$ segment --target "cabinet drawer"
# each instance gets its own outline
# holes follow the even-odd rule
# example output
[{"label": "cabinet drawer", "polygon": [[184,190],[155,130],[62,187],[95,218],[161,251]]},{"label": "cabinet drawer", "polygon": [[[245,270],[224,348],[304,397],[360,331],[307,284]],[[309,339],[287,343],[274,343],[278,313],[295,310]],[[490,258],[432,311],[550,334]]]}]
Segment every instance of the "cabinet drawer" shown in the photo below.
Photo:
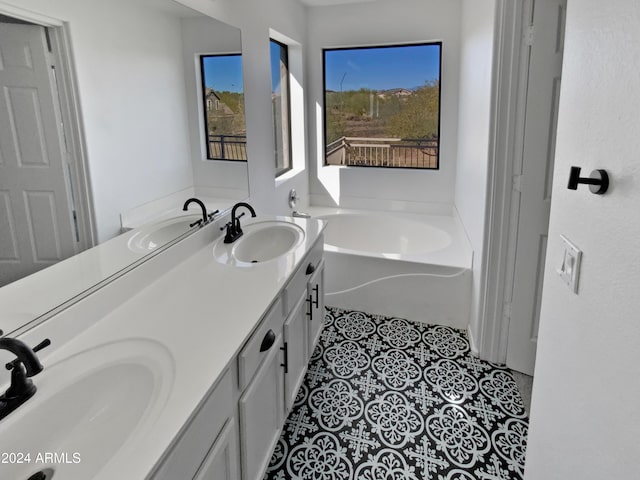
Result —
[{"label": "cabinet drawer", "polygon": [[297,303],[300,298],[305,292],[307,288],[307,284],[308,280],[318,267],[322,259],[324,248],[324,242],[322,234],[316,242],[309,253],[306,257],[285,288],[283,298],[283,313],[286,317]]},{"label": "cabinet drawer", "polygon": [[284,320],[280,298],[278,298],[267,313],[257,329],[246,343],[238,357],[239,387],[241,391],[245,388],[259,367],[267,356],[271,348],[277,348],[274,343],[271,347],[260,351],[264,341],[268,344],[267,336],[272,336],[274,341],[280,334]]},{"label": "cabinet drawer", "polygon": [[232,417],[234,412],[233,399],[233,379],[231,373],[227,371],[204,404],[185,428],[185,432],[171,451],[165,458],[162,465],[153,477],[154,480],[192,479],[201,465],[214,441],[218,436],[228,419]]}]

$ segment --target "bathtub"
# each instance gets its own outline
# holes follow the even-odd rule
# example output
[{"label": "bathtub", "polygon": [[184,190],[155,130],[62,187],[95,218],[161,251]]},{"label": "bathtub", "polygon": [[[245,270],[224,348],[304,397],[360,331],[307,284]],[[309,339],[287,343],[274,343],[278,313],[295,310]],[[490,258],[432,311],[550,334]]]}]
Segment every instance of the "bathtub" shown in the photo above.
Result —
[{"label": "bathtub", "polygon": [[307,209],[311,215],[328,221],[324,236],[325,246],[325,301],[327,306],[359,310],[375,314],[400,317],[419,322],[464,328],[468,325],[471,299],[472,251],[458,217],[314,207]]}]

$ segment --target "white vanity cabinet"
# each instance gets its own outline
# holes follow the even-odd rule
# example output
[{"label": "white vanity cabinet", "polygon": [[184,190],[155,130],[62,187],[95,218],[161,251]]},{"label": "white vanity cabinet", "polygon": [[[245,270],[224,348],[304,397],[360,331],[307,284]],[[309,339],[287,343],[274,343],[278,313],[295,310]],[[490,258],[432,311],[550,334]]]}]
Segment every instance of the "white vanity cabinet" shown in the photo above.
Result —
[{"label": "white vanity cabinet", "polygon": [[[310,357],[322,326],[321,312],[323,308],[322,269],[324,265],[322,257],[324,244],[321,236],[285,288],[283,299],[284,312],[287,319],[284,326],[284,333],[285,349],[287,353],[287,370],[285,378],[286,408],[287,413],[292,408],[297,392],[302,383]],[[314,318],[320,320],[314,322]]]},{"label": "white vanity cabinet", "polygon": [[283,324],[281,301],[278,299],[245,346],[239,356],[240,375],[239,384],[243,391],[238,402],[240,425],[242,479],[261,479],[270,459],[271,453],[279,438],[284,418],[284,363],[285,359],[282,334]]},{"label": "white vanity cabinet", "polygon": [[323,321],[323,238],[321,234],[282,291],[274,301],[249,338],[240,349],[234,362],[185,430],[173,449],[165,458],[153,480],[262,480],[274,449],[279,439],[287,414],[293,406],[296,394],[303,381],[309,359],[320,334]]},{"label": "white vanity cabinet", "polygon": [[164,459],[156,473],[151,477],[155,480],[174,480],[178,479],[217,480],[237,479],[239,468],[237,449],[237,426],[234,416],[235,409],[234,398],[233,371],[228,369],[208,397],[189,423],[171,451]]},{"label": "white vanity cabinet", "polygon": [[227,422],[211,448],[195,476],[193,480],[236,480],[240,477],[237,444],[237,426],[234,416],[227,421]]},{"label": "white vanity cabinet", "polygon": [[[292,407],[298,390],[304,379],[313,344],[322,326],[321,312],[323,308],[322,270],[323,240],[321,235],[287,283],[281,297],[272,306],[266,316],[247,343],[240,356],[240,388],[245,389],[239,404],[242,469],[242,480],[262,480],[273,450],[278,440],[287,414]],[[252,363],[242,357],[245,351],[250,358],[255,358],[258,343],[264,343],[270,330],[276,335],[272,349],[262,361],[262,365],[253,377],[254,370],[248,367]],[[318,321],[312,323],[310,314]],[[276,328],[280,317],[280,331]]]},{"label": "white vanity cabinet", "polygon": [[282,337],[280,334],[255,378],[241,397],[239,403],[239,413],[241,421],[241,454],[243,478],[248,479],[257,479],[262,478],[279,437],[284,420],[284,382],[282,364],[283,355],[280,349],[282,344]]}]

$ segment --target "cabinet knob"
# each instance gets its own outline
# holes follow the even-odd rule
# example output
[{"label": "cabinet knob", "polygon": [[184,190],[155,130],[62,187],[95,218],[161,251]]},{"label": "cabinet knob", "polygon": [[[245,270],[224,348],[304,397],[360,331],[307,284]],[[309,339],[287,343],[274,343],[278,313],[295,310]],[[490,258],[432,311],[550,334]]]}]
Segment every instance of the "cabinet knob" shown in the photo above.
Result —
[{"label": "cabinet knob", "polygon": [[260,352],[264,352],[270,349],[273,344],[274,344],[276,337],[275,333],[270,329],[265,335],[261,344],[260,348]]},{"label": "cabinet knob", "polygon": [[314,267],[313,263],[309,263],[306,269],[306,275],[310,275],[310,274],[314,273],[315,269],[315,265]]}]

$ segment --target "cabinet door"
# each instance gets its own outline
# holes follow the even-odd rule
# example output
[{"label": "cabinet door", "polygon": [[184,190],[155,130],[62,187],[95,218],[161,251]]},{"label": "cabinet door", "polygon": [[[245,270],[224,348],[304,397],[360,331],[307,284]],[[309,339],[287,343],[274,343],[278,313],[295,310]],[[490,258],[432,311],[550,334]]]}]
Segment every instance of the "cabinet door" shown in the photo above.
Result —
[{"label": "cabinet door", "polygon": [[153,476],[153,480],[161,480],[192,479],[198,472],[211,447],[222,434],[226,427],[230,424],[234,414],[234,376],[232,371],[227,370],[203,405],[190,422],[185,431],[174,447],[164,458],[158,470]]},{"label": "cabinet door", "polygon": [[309,357],[312,353],[319,339],[324,322],[324,261],[322,261],[308,282],[307,313],[309,328],[308,340],[309,342]]},{"label": "cabinet door", "polygon": [[237,449],[237,426],[234,417],[231,417],[216,440],[200,468],[196,474],[193,480],[237,480],[239,477],[239,459]]},{"label": "cabinet door", "polygon": [[286,412],[289,412],[293,405],[298,390],[303,380],[309,358],[308,343],[308,324],[306,312],[307,304],[307,295],[302,295],[291,313],[285,322],[284,327],[284,341],[286,358],[285,363],[285,402]]},{"label": "cabinet door", "polygon": [[284,362],[282,333],[278,332],[274,342],[269,349],[269,353],[258,371],[241,397],[239,403],[241,446],[242,476],[243,480],[261,480],[265,472],[273,450],[278,440],[284,420],[284,377],[283,366]]}]

